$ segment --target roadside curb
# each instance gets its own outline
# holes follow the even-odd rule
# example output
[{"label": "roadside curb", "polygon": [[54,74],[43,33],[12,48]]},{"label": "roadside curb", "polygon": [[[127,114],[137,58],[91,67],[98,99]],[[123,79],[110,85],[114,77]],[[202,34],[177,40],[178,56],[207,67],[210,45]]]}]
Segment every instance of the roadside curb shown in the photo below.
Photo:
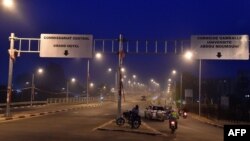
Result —
[{"label": "roadside curb", "polygon": [[203,120],[200,118],[194,115],[191,115],[192,118],[204,123],[208,124],[212,126],[220,128],[224,128],[224,126],[216,123]]},{"label": "roadside curb", "polygon": [[67,108],[65,109],[60,109],[49,111],[41,112],[26,114],[15,115],[10,117],[3,117],[5,116],[0,117],[0,123],[3,122],[13,121],[16,120],[21,119],[25,119],[35,117],[43,116],[51,114],[53,114],[61,112],[65,112],[69,111],[78,110],[86,108],[94,108],[99,107],[103,104],[101,103],[96,103],[98,104],[94,103],[96,104],[85,104],[78,107]]},{"label": "roadside curb", "polygon": [[110,131],[126,132],[133,133],[142,134],[153,135],[151,136],[162,135],[159,133],[147,132],[143,131],[133,130],[117,129],[107,128],[97,128],[97,130]]}]

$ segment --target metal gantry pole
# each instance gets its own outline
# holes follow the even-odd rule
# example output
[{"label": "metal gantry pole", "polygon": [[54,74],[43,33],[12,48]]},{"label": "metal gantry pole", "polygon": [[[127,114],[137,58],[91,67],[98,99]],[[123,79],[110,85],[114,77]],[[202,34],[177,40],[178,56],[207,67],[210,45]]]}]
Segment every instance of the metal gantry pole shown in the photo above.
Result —
[{"label": "metal gantry pole", "polygon": [[121,101],[122,85],[122,75],[121,70],[122,66],[123,50],[123,38],[121,34],[120,33],[119,40],[119,59],[118,74],[119,87],[118,92],[118,117],[121,117]]},{"label": "metal gantry pole", "polygon": [[199,117],[201,114],[201,67],[202,63],[201,65],[202,61],[200,58],[199,63]]},{"label": "metal gantry pole", "polygon": [[87,82],[86,87],[87,101],[87,105],[89,102],[89,76],[90,78],[89,69],[89,58],[87,61],[87,77],[86,84]]},{"label": "metal gantry pole", "polygon": [[[12,88],[12,84],[13,68],[13,57],[12,59],[10,54],[9,59],[9,65],[8,80],[7,94],[6,103],[6,115],[4,116],[9,117],[11,116],[10,109],[11,100]],[[12,53],[13,53],[14,49],[15,34],[13,33],[12,32],[10,38],[9,36],[10,42],[10,48],[9,52]]]},{"label": "metal gantry pole", "polygon": [[33,104],[34,96],[35,85],[34,82],[35,76],[33,72],[32,76],[32,80],[31,93],[31,99],[30,106],[34,105]]}]

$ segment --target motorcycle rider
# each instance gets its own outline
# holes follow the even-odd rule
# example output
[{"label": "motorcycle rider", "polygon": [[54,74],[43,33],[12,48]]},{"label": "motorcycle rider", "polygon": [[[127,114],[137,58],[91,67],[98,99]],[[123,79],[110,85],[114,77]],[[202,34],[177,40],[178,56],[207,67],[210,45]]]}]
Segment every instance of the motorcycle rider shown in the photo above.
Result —
[{"label": "motorcycle rider", "polygon": [[171,125],[171,121],[175,121],[175,124],[177,130],[178,125],[177,127],[178,123],[177,125],[177,119],[179,119],[179,116],[177,112],[173,110],[172,109],[169,117],[169,128]]},{"label": "motorcycle rider", "polygon": [[132,109],[132,113],[136,115],[139,115],[139,106],[137,105]]}]

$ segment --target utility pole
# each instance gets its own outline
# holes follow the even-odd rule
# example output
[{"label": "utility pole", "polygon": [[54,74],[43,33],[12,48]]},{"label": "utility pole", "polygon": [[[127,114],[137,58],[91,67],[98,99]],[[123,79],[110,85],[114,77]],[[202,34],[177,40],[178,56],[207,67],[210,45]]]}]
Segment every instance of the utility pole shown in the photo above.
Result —
[{"label": "utility pole", "polygon": [[119,86],[118,91],[118,117],[121,117],[121,103],[122,87],[122,74],[121,70],[123,61],[124,54],[123,49],[123,38],[121,34],[120,33],[119,40],[119,55],[118,53],[119,57],[119,60],[118,73]]},{"label": "utility pole", "polygon": [[202,62],[200,58],[199,63],[199,116],[201,116],[201,68]]}]

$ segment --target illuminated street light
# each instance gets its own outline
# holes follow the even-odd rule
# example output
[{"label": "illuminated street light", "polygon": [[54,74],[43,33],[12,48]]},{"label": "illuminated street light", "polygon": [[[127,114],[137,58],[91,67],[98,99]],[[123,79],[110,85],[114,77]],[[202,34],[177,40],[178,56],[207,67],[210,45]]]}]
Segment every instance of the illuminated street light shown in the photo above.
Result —
[{"label": "illuminated street light", "polygon": [[125,72],[125,68],[121,68],[121,72]]},{"label": "illuminated street light", "polygon": [[3,5],[8,8],[10,8],[14,6],[14,4],[13,0],[3,0]]},{"label": "illuminated street light", "polygon": [[154,79],[151,79],[151,82],[154,82]]},{"label": "illuminated street light", "polygon": [[135,80],[137,76],[135,75],[132,76]]},{"label": "illuminated street light", "polygon": [[94,83],[91,82],[90,85],[91,88],[94,87]]},{"label": "illuminated street light", "polygon": [[102,54],[100,53],[96,53],[95,56],[95,58],[100,59],[102,58]]},{"label": "illuminated street light", "polygon": [[[87,83],[86,89],[87,99],[87,103],[88,105],[89,97],[89,85],[90,71],[90,63],[88,58],[87,63],[87,75],[86,80],[87,78],[86,83],[87,81],[86,85]],[[102,54],[97,52],[95,55],[95,57],[97,60],[101,60],[102,58]]]},{"label": "illuminated street light", "polygon": [[186,51],[184,55],[184,58],[187,60],[192,60],[193,56],[193,52],[191,51]]},{"label": "illuminated street light", "polygon": [[77,79],[73,78],[72,77],[71,82],[75,82],[76,80]]},{"label": "illuminated street light", "polygon": [[168,81],[171,82],[172,81],[169,77]]},{"label": "illuminated street light", "polygon": [[43,69],[41,68],[39,68],[38,71],[39,74],[43,73]]},{"label": "illuminated street light", "polygon": [[108,72],[112,72],[112,68],[108,68]]},{"label": "illuminated street light", "polygon": [[173,70],[172,73],[174,76],[176,74],[176,70]]}]

